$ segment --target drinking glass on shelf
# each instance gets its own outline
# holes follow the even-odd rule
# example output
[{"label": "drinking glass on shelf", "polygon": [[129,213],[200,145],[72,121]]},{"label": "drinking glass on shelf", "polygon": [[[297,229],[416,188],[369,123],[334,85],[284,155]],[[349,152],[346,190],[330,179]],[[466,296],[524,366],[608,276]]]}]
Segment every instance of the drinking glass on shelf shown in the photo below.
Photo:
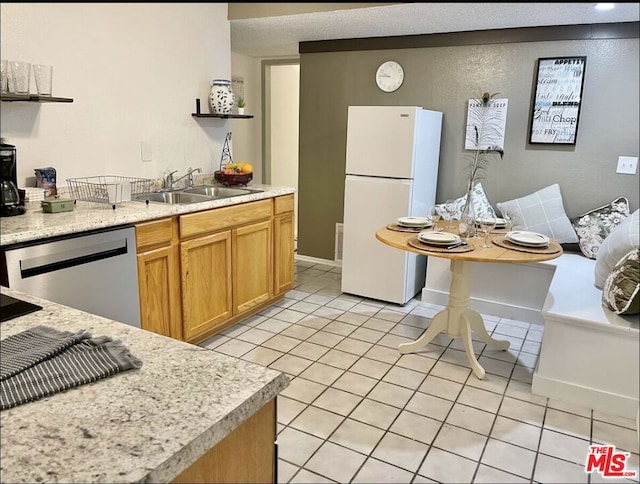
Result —
[{"label": "drinking glass on shelf", "polygon": [[481,231],[484,235],[484,242],[481,247],[486,248],[490,248],[492,247],[489,243],[488,239],[490,234],[496,225],[496,217],[485,217],[480,219],[479,218],[479,223]]},{"label": "drinking glass on shelf", "polygon": [[437,209],[438,208],[434,205],[430,206],[427,211],[427,215],[428,219],[432,222],[432,226],[433,230],[437,230],[437,223],[440,219],[440,214]]},{"label": "drinking glass on shelf", "polygon": [[445,203],[444,208],[447,214],[447,223],[446,228],[448,229],[452,229],[454,228],[453,219],[454,221],[454,216],[457,210],[455,204],[453,200],[447,200]]}]

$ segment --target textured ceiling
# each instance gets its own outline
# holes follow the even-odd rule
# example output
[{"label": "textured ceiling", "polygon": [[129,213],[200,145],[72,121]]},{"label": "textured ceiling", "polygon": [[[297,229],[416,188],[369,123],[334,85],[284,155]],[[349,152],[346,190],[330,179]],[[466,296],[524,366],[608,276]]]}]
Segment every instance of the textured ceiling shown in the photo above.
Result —
[{"label": "textured ceiling", "polygon": [[614,9],[607,11],[598,11],[593,8],[594,3],[411,3],[303,14],[251,19],[231,20],[231,48],[233,52],[258,57],[270,57],[298,55],[298,42],[309,41],[422,34],[538,26],[623,22],[640,20],[640,3],[616,3]]}]

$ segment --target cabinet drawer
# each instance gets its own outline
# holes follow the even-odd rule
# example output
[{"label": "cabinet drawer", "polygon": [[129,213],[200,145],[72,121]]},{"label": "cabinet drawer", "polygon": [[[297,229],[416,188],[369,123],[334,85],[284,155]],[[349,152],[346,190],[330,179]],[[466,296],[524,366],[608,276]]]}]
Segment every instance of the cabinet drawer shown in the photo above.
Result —
[{"label": "cabinet drawer", "polygon": [[276,215],[281,213],[293,211],[294,209],[294,195],[292,194],[290,195],[280,196],[274,198],[274,212]]},{"label": "cabinet drawer", "polygon": [[177,225],[174,218],[169,218],[165,219],[135,225],[136,239],[136,246],[139,252],[155,246],[169,245],[174,237],[177,239]]},{"label": "cabinet drawer", "polygon": [[252,202],[180,216],[180,236],[182,239],[203,234],[268,218],[272,215],[272,200],[262,200],[260,201]]}]

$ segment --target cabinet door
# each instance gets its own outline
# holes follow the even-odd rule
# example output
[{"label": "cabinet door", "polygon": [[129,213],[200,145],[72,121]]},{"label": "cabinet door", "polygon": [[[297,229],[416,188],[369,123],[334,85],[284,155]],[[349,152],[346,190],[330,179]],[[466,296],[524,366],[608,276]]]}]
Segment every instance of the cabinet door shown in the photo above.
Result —
[{"label": "cabinet door", "polygon": [[178,339],[182,339],[181,311],[180,302],[180,287],[178,249],[177,243],[169,246],[143,252],[137,255],[137,260],[141,317],[141,327],[153,332]]},{"label": "cabinet door", "polygon": [[228,319],[232,314],[231,231],[227,230],[222,232],[189,240],[181,243],[182,300],[184,339],[188,340],[212,328]]},{"label": "cabinet door", "polygon": [[281,294],[293,288],[294,280],[294,222],[293,211],[285,214],[274,217],[274,291],[275,295]]},{"label": "cabinet door", "polygon": [[271,232],[272,222],[270,220],[233,229],[233,299],[234,315],[241,313],[271,298],[273,293],[272,284],[272,251]]}]

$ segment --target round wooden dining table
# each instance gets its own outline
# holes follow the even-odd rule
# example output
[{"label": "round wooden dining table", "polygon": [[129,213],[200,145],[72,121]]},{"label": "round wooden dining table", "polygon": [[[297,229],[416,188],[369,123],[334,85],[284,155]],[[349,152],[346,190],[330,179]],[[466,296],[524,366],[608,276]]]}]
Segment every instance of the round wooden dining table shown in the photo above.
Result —
[{"label": "round wooden dining table", "polygon": [[[470,295],[470,277],[472,266],[469,262],[504,263],[523,263],[545,261],[559,257],[563,252],[561,246],[553,239],[545,249],[519,247],[504,240],[506,231],[495,230],[490,237],[490,248],[483,248],[484,237],[472,237],[461,239],[467,244],[456,248],[434,247],[420,243],[417,238],[418,233],[388,229],[395,223],[379,229],[375,235],[379,241],[395,248],[416,253],[430,257],[440,257],[450,259],[451,280],[447,307],[434,316],[429,326],[417,340],[399,345],[399,351],[404,354],[416,352],[424,349],[439,333],[444,332],[452,338],[461,338],[472,370],[479,380],[485,377],[485,370],[479,363],[473,350],[471,334],[472,329],[479,339],[492,349],[507,350],[511,342],[492,338],[487,331],[481,314],[469,307]],[[457,234],[457,221],[452,228],[440,230]]]}]

